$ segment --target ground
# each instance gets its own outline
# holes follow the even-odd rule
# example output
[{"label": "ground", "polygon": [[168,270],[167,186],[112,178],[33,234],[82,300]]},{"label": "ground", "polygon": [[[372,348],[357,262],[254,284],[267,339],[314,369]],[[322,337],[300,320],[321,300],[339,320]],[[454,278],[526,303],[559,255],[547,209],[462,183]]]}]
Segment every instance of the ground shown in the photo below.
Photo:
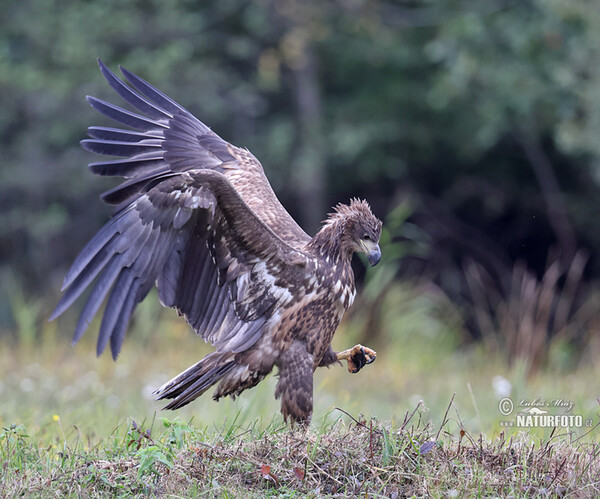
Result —
[{"label": "ground", "polygon": [[[208,350],[171,311],[162,312],[150,302],[143,304],[121,356],[115,364],[108,355],[96,359],[92,334],[74,348],[69,345],[67,332],[75,316],[58,323],[39,322],[37,335],[5,336],[0,347],[0,461],[1,465],[0,496],[106,495],[211,496],[268,495],[287,496],[356,495],[372,497],[495,495],[588,497],[600,493],[600,436],[597,399],[594,390],[600,371],[591,361],[570,369],[547,369],[530,378],[520,363],[508,368],[501,356],[491,356],[477,346],[465,350],[448,338],[448,330],[431,324],[431,313],[419,315],[417,303],[408,303],[409,314],[387,322],[391,336],[384,331],[367,343],[377,351],[377,361],[353,375],[343,365],[319,370],[315,380],[315,418],[307,431],[284,425],[273,397],[275,377],[236,399],[215,403],[207,395],[179,412],[161,411],[161,404],[151,400],[151,390],[204,355]],[[515,428],[515,417],[522,402],[546,401],[541,410],[557,413],[549,404],[556,399],[574,404],[568,414],[582,416],[582,426],[571,428]],[[353,320],[346,322],[336,336],[334,349],[341,350],[361,341]],[[517,407],[505,417],[500,401],[507,395]]]}]

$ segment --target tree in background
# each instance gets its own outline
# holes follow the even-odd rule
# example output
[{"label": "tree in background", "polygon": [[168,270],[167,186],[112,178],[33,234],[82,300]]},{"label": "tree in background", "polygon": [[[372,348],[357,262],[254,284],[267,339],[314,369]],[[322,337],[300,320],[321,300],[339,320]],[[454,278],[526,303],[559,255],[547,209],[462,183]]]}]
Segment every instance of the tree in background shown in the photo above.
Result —
[{"label": "tree in background", "polygon": [[[549,248],[553,248],[565,272],[580,246],[594,253],[600,246],[600,235],[595,226],[600,200],[598,193],[600,110],[600,6],[585,1],[407,2],[344,0],[329,2],[291,0],[140,2],[70,2],[24,0],[5,6],[0,41],[0,141],[2,145],[0,252],[3,295],[10,295],[9,283],[16,282],[34,296],[56,289],[65,265],[109,213],[97,200],[98,193],[113,184],[91,176],[83,165],[94,159],[76,147],[87,126],[98,120],[85,104],[84,95],[111,96],[94,63],[99,55],[111,68],[122,63],[178,100],[228,141],[247,147],[259,157],[282,201],[310,233],[330,205],[353,194],[369,198],[381,217],[402,199],[410,199],[413,214],[401,235],[423,242],[427,250],[416,258],[407,258],[399,273],[416,274],[435,281],[456,301],[469,292],[463,269],[468,259],[484,266],[500,289],[509,290],[514,261],[523,260],[540,278],[545,272]],[[600,263],[592,257],[584,273],[586,280],[598,278]],[[0,320],[5,323],[11,315],[3,299]]]}]

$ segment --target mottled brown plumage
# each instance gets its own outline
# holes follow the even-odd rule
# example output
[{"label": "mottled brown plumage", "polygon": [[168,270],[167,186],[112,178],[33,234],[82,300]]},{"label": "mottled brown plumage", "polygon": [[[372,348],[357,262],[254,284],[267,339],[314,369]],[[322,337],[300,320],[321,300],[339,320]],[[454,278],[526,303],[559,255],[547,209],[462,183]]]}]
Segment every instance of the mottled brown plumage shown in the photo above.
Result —
[{"label": "mottled brown plumage", "polygon": [[174,410],[192,401],[218,382],[213,397],[235,396],[257,384],[277,366],[279,377],[275,394],[280,399],[285,420],[310,421],[313,405],[313,370],[347,359],[349,371],[355,372],[375,359],[375,352],[360,345],[338,354],[330,348],[333,335],[355,295],[354,278],[351,266],[352,253],[365,252],[371,264],[378,263],[381,224],[364,201],[353,199],[349,205],[339,204],[312,239],[295,222],[275,197],[261,166],[251,153],[224,141],[182,107],[132,73],[121,68],[129,87],[100,62],[101,71],[115,91],[142,114],[138,114],[88,96],[91,106],[130,129],[89,127],[90,138],[81,142],[86,150],[123,158],[90,164],[94,174],[126,177],[126,181],[102,196],[107,203],[118,205],[117,212],[80,253],[67,274],[63,287],[65,292],[52,317],[60,315],[95,281],[76,328],[73,342],[78,341],[108,295],[98,338],[97,354],[102,352],[110,340],[113,356],[117,358],[132,311],[155,284],[162,304],[176,309],[201,337],[215,345],[216,350],[156,391],[159,399],[173,399],[166,407]]}]

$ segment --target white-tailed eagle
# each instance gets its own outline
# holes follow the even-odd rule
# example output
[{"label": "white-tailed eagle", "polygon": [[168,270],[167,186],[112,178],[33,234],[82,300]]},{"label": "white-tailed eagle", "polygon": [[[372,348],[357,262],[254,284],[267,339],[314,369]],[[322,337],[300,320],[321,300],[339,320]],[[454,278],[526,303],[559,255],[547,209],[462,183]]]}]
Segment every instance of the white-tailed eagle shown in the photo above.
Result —
[{"label": "white-tailed eagle", "polygon": [[108,296],[99,332],[96,354],[100,355],[110,341],[113,358],[118,356],[131,314],[155,284],[162,305],[176,309],[203,339],[212,343],[217,349],[156,391],[158,399],[173,399],[166,407],[177,410],[219,382],[213,397],[235,396],[257,384],[277,366],[279,375],[275,396],[281,399],[281,410],[286,420],[309,421],[313,410],[313,373],[316,368],[347,359],[349,371],[356,372],[375,359],[375,352],[360,345],[342,352],[334,352],[330,345],[337,326],[356,295],[351,260],[353,252],[365,252],[371,265],[378,263],[381,254],[378,244],[382,225],[365,201],[353,199],[349,205],[339,204],[312,239],[294,221],[277,199],[258,160],[248,151],[229,144],[173,100],[131,72],[120,68],[128,86],[99,60],[100,69],[110,86],[141,115],[93,97],[86,97],[92,107],[128,129],[97,126],[88,128],[90,138],[80,142],[85,150],[121,158],[89,164],[94,174],[125,177],[125,182],[101,195],[106,203],[118,206],[113,217],[85,246],[66,275],[62,290],[66,290],[51,318],[57,318],[95,281],[75,329],[73,343],[78,341]]}]

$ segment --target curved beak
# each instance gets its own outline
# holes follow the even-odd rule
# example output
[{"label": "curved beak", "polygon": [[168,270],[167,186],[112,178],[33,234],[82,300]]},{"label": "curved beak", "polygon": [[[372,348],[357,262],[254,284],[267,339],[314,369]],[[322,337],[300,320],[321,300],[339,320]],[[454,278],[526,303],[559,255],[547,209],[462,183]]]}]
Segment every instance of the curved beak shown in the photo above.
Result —
[{"label": "curved beak", "polygon": [[374,245],[376,246],[368,253],[367,254],[367,258],[371,266],[374,266],[378,264],[381,258],[381,251],[378,245]]},{"label": "curved beak", "polygon": [[371,266],[374,266],[378,264],[381,258],[381,252],[380,248],[378,244],[372,241],[363,241],[362,244],[364,251]]}]

